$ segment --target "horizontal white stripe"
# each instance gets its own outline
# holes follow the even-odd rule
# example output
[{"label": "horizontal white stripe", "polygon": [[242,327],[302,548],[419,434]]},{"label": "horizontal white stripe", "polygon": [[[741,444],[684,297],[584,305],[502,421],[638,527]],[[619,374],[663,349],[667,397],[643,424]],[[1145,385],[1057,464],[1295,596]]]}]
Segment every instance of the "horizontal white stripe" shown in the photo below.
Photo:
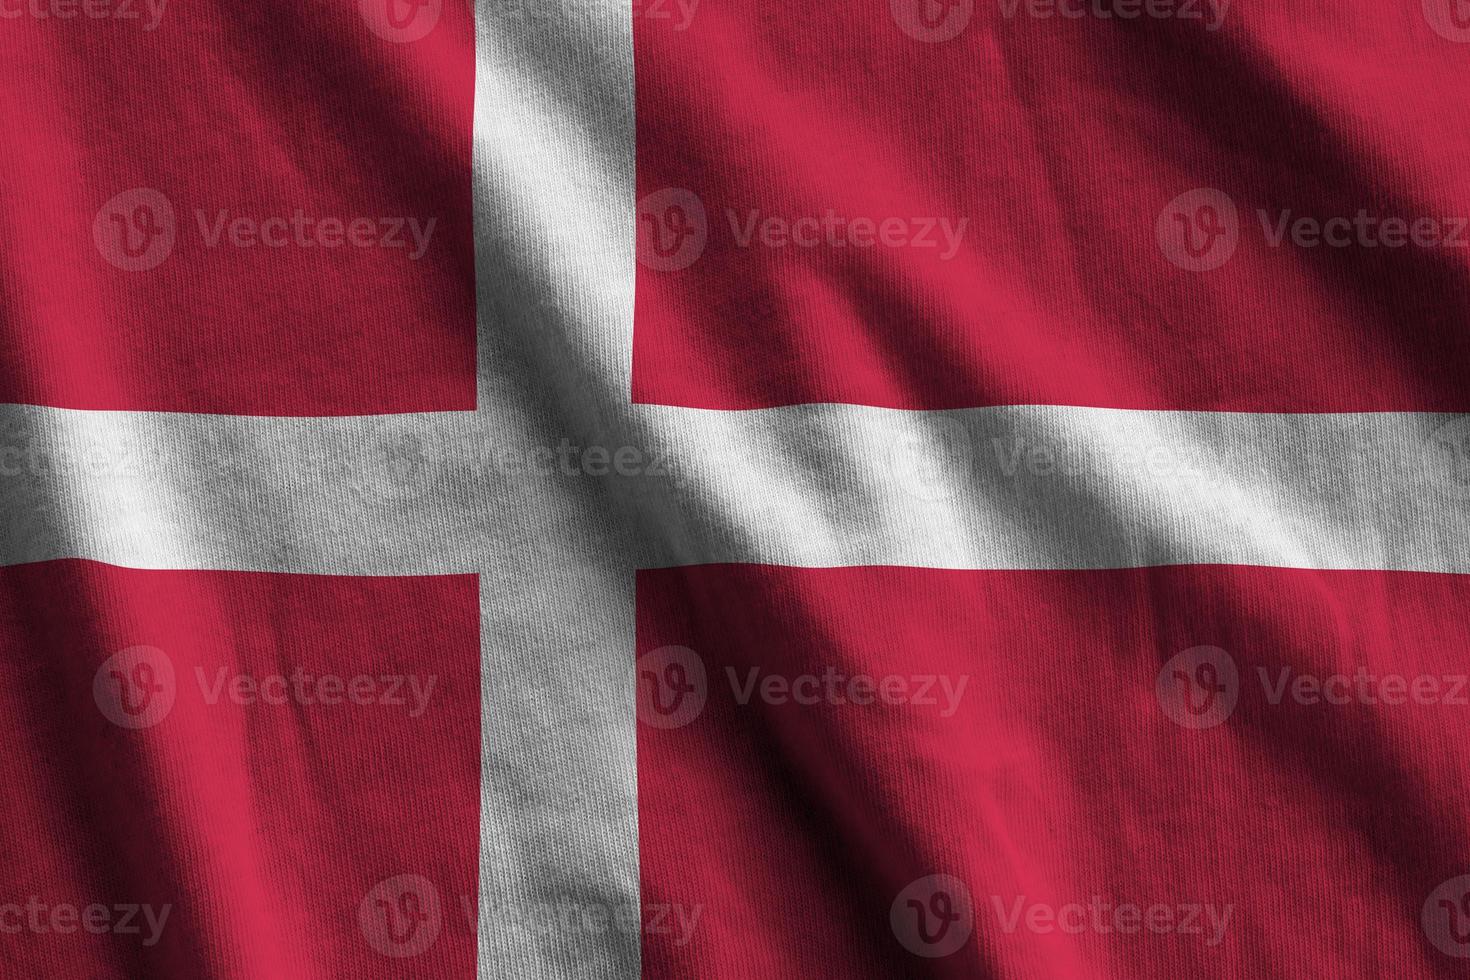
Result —
[{"label": "horizontal white stripe", "polygon": [[657,505],[647,505],[648,563],[761,562],[807,566],[890,564],[958,568],[1092,568],[1187,563],[1232,563],[1300,567],[1470,572],[1470,417],[1408,414],[1270,415],[1233,413],[1152,412],[1060,407],[1014,407],[927,413],[840,406],[807,406],[743,413],[642,409],[636,415],[680,468],[682,485]]},{"label": "horizontal white stripe", "polygon": [[[977,568],[1079,568],[1189,563],[1470,572],[1470,418],[1415,414],[1261,415],[1028,407],[921,413],[843,406],[806,406],[754,412],[711,412],[648,406],[625,407],[618,436],[557,430],[551,417],[518,419],[504,411],[335,419],[293,419],[73,411],[0,406],[0,488],[9,516],[0,547],[3,563],[81,556],[131,566],[392,575],[466,572],[552,537],[586,535],[599,549],[619,551],[628,567],[729,561],[818,566],[881,564]],[[577,500],[580,526],[562,525],[571,513],[558,499]]]}]

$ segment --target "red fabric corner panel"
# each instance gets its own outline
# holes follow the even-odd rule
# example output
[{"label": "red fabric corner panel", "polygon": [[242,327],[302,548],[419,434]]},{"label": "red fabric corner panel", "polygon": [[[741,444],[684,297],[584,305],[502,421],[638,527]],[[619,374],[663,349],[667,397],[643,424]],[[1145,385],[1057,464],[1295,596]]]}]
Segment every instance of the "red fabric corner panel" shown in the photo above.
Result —
[{"label": "red fabric corner panel", "polygon": [[62,407],[274,415],[344,415],[472,409],[475,403],[475,313],[471,178],[474,52],[472,7],[453,0],[264,1],[243,5],[207,0],[0,0],[0,207],[0,400]]},{"label": "red fabric corner panel", "polygon": [[136,571],[77,560],[0,569],[0,779],[7,790],[0,825],[7,855],[0,872],[0,973],[8,977],[194,978],[474,977],[475,970],[481,703],[476,578],[357,578],[211,572]]},{"label": "red fabric corner panel", "polygon": [[641,572],[638,581],[638,789],[644,900],[649,909],[643,941],[645,977],[739,978],[795,976],[1077,978],[1460,976],[1470,952],[1470,837],[1463,803],[1470,764],[1470,578],[1446,575],[1201,566],[1099,571],[953,571],[878,567],[810,570],[757,566],[706,566]]},{"label": "red fabric corner panel", "polygon": [[755,0],[653,0],[635,6],[638,229],[634,393],[636,401],[729,410],[826,401],[926,410],[1016,404],[1293,412],[1469,409],[1470,187],[1464,172],[1470,137],[1457,108],[1470,99],[1470,22],[1458,0],[1251,5],[1220,0],[880,0],[772,6]]}]

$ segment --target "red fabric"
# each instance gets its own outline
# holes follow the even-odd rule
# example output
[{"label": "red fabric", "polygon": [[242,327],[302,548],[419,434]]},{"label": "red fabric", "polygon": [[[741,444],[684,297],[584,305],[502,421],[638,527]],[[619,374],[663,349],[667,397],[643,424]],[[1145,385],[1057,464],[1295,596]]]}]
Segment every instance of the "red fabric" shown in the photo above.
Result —
[{"label": "red fabric", "polygon": [[[1270,411],[1469,410],[1470,292],[1470,189],[1463,165],[1470,139],[1458,110],[1470,97],[1465,45],[1448,40],[1459,0],[1347,0],[1329,5],[1233,3],[1218,31],[1195,19],[1029,18],[1015,3],[906,0],[771,6],[758,0],[698,4],[693,22],[636,16],[638,187],[643,258],[637,277],[634,400],[728,410],[822,401],[930,409],[1037,403],[1135,408]],[[969,221],[958,252],[945,262],[939,248],[739,245],[752,212],[790,222],[831,212],[839,218]],[[1438,220],[1459,247],[1270,247],[1257,211],[1323,220],[1369,216]],[[1157,225],[1172,201],[1195,188],[1218,189],[1238,208],[1238,248],[1222,267],[1198,273],[1171,264],[1158,244]],[[922,5],[965,26],[951,39],[927,44],[900,28]],[[648,261],[656,227],[669,248],[688,239],[687,254]],[[675,226],[670,188],[700,200]]]},{"label": "red fabric", "polygon": [[[6,4],[0,30],[0,168],[7,189],[0,225],[0,400],[66,407],[290,415],[343,415],[473,408],[475,395],[475,315],[470,162],[474,65],[473,11],[466,3],[436,2],[434,30],[414,43],[392,43],[374,33],[366,15],[405,1],[225,3],[211,0],[169,2],[152,30],[145,0],[125,4],[140,20],[92,20],[73,2],[71,18],[15,16],[47,2]],[[406,227],[393,235],[394,222],[436,222],[419,259]],[[311,224],[265,227],[270,247],[249,227],[298,213]],[[142,264],[130,269],[119,238],[125,226]],[[361,218],[374,227],[349,240],[347,229]],[[233,237],[228,222],[248,220]]]},{"label": "red fabric", "polygon": [[[640,835],[645,902],[703,910],[686,943],[674,932],[644,935],[645,977],[902,976],[1038,978],[1460,976],[1462,962],[1432,948],[1420,923],[1426,900],[1470,864],[1463,799],[1470,740],[1465,650],[1470,647],[1470,586],[1464,576],[1203,566],[1107,571],[953,571],[897,568],[799,569],[753,566],[708,566],[641,572],[638,581]],[[959,699],[936,704],[738,701],[750,677],[820,675],[830,666],[845,675],[969,678]],[[1016,907],[1089,905],[1097,895],[1107,905],[1233,907],[1217,944],[1204,908],[1197,915],[1205,934],[1071,932],[1006,926]],[[909,885],[934,874],[960,879],[970,894],[974,934],[943,958],[909,955],[891,927],[892,906]],[[1165,710],[1179,655],[1204,645],[1225,650],[1239,671],[1234,707],[1207,727],[1180,727]],[[1354,677],[1362,667],[1379,702],[1335,704],[1289,693],[1301,675]],[[673,704],[665,666],[682,656],[683,715],[661,716],[648,703],[657,679],[663,708]],[[1415,700],[1390,677],[1437,679],[1437,695]],[[1331,681],[1325,690],[1340,702],[1345,689]]]},{"label": "red fabric", "polygon": [[[481,699],[477,580],[473,576],[393,579],[128,570],[90,562],[62,561],[0,569],[0,781],[6,793],[0,824],[7,857],[0,865],[0,975],[7,977],[280,977],[285,979],[406,976],[377,899],[397,903],[402,893],[382,884],[410,874],[421,890],[420,912],[437,902],[436,919],[395,929],[407,945],[435,935],[410,961],[416,976],[475,975]],[[222,673],[262,680],[263,698],[279,698],[265,677],[301,675],[311,704],[240,703],[218,684]],[[427,699],[379,682],[352,695],[321,683],[325,677],[417,677]],[[104,905],[117,929],[92,934],[69,912]],[[146,709],[125,727],[110,721],[122,703],[115,671],[128,681],[128,706]],[[118,657],[148,647],[149,673]],[[161,928],[153,929],[141,911],[122,921],[127,906],[149,906]]]}]

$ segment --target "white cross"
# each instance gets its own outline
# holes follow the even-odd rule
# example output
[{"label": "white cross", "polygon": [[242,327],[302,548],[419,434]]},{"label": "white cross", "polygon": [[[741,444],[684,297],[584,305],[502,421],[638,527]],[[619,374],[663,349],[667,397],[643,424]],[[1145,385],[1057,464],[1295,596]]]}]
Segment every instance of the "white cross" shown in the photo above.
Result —
[{"label": "white cross", "polygon": [[[144,568],[249,570],[317,574],[480,574],[483,699],[479,973],[483,977],[638,976],[639,936],[619,933],[531,933],[495,911],[572,898],[613,908],[638,905],[633,576],[636,568],[719,561],[821,566],[880,564],[968,568],[1088,568],[1195,562],[1470,572],[1463,518],[1468,495],[1434,452],[1440,418],[1406,415],[1210,415],[1029,407],[935,413],[831,405],[720,413],[630,404],[634,221],[632,61],[625,2],[597,0],[597,7],[479,9],[475,150],[480,406],[478,412],[335,419],[300,419],[70,411],[10,406],[0,410],[0,502],[21,520],[0,528],[0,562],[79,557]],[[594,476],[579,453],[573,474],[534,472],[561,444],[631,449],[672,463],[673,473]],[[1035,448],[1103,463],[1075,476],[1048,470],[1026,454]],[[1130,462],[1136,450],[1167,450],[1191,469]],[[76,466],[31,465],[40,455]]]}]

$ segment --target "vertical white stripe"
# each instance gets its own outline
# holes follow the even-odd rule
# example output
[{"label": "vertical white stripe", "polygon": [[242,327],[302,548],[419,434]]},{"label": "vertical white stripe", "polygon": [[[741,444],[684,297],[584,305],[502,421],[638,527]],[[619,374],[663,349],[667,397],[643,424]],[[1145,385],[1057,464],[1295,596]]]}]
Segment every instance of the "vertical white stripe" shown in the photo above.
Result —
[{"label": "vertical white stripe", "polygon": [[[479,974],[482,978],[635,977],[640,974],[639,903],[633,673],[633,555],[627,527],[607,505],[605,480],[555,479],[502,498],[489,518],[504,529],[482,573],[483,771]],[[634,133],[631,23],[626,0],[581,0],[572,4],[482,0],[477,7],[477,68],[474,158],[479,319],[480,411],[486,430],[527,447],[555,447],[569,432],[576,443],[614,445],[629,402],[633,300]]]}]

